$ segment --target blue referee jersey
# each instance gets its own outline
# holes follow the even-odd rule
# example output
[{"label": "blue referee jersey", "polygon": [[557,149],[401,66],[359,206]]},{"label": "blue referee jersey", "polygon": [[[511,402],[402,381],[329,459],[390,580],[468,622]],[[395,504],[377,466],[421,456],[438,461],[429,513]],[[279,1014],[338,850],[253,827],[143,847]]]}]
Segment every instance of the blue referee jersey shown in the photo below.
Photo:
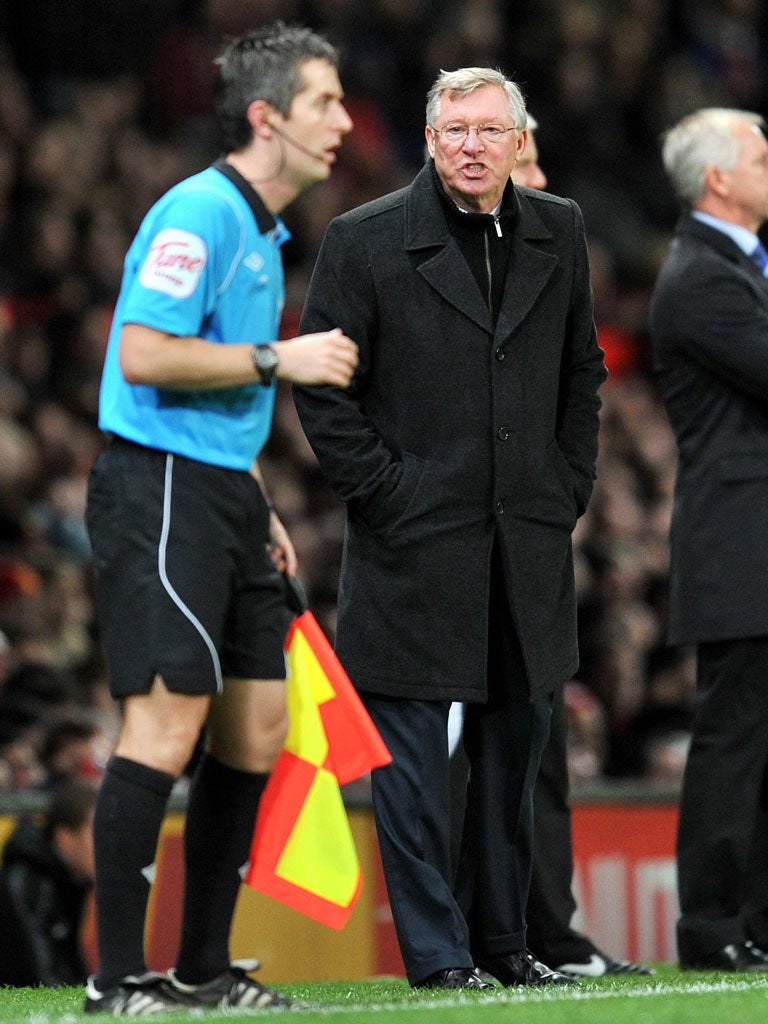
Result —
[{"label": "blue referee jersey", "polygon": [[257,384],[219,389],[189,391],[126,383],[119,366],[119,338],[124,323],[138,323],[179,337],[198,336],[218,344],[271,341],[277,338],[285,291],[280,247],[290,236],[283,223],[268,212],[254,190],[234,169],[221,161],[171,188],[147,213],[126,256],[122,285],[111,328],[100,391],[99,424],[102,429],[137,443],[228,468],[248,471],[269,436],[275,400],[275,382],[269,387]]}]

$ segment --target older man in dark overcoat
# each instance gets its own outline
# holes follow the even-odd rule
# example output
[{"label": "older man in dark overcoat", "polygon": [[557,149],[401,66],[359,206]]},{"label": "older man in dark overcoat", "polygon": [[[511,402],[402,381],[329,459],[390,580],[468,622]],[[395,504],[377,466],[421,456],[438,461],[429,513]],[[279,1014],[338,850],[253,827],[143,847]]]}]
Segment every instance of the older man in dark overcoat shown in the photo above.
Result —
[{"label": "older man in dark overcoat", "polygon": [[[544,984],[566,980],[536,961],[525,947],[525,912],[531,857],[532,789],[548,730],[552,694],[576,669],[578,657],[571,533],[591,494],[597,453],[599,386],[607,373],[596,337],[583,221],[575,202],[515,186],[508,178],[527,141],[525,103],[516,85],[492,69],[465,69],[440,75],[428,96],[426,137],[430,158],[410,186],[338,217],[329,226],[309,288],[301,329],[312,332],[338,326],[359,345],[360,368],[350,389],[300,388],[294,392],[301,421],[322,468],[348,511],[338,610],[337,651],[394,757],[391,765],[372,773],[374,810],[389,898],[408,978],[415,987],[482,987],[481,966],[504,984]],[[454,888],[450,867],[447,714],[453,700],[468,702],[464,734],[471,770],[460,867]]]}]

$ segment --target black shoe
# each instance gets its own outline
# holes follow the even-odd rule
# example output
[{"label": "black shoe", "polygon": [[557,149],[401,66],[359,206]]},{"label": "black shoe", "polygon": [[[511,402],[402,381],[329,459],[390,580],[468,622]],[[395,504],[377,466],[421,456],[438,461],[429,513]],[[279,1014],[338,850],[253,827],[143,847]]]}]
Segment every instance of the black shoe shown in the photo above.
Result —
[{"label": "black shoe", "polygon": [[97,989],[94,978],[89,978],[86,986],[85,1013],[107,1013],[113,1016],[122,1015],[132,1017],[175,1011],[190,1007],[191,1003],[180,994],[176,993],[166,977],[151,971],[140,976],[127,976],[116,986],[102,992]]},{"label": "black shoe", "polygon": [[412,987],[417,988],[424,988],[433,989],[437,988],[486,990],[495,988],[493,984],[482,979],[474,968],[448,968],[433,973]]},{"label": "black shoe", "polygon": [[602,953],[593,953],[587,958],[557,965],[557,971],[573,977],[598,977],[627,974],[649,976],[654,974],[653,969],[641,963],[624,960],[616,960]]},{"label": "black shoe", "polygon": [[558,971],[553,970],[537,960],[529,950],[525,949],[519,952],[505,955],[477,955],[475,959],[478,967],[495,978],[504,986],[540,986],[556,984],[577,984],[576,979]]},{"label": "black shoe", "polygon": [[248,976],[248,972],[256,970],[260,964],[255,960],[234,961],[227,970],[208,982],[196,985],[188,984],[179,981],[173,970],[169,972],[169,979],[174,992],[184,999],[187,1005],[223,1008],[240,1007],[259,1010],[272,1009],[300,1010],[311,1008],[306,1004],[299,1003],[262,985]]},{"label": "black shoe", "polygon": [[712,953],[698,957],[694,960],[679,961],[681,968],[688,970],[712,970],[737,972],[742,971],[768,971],[768,955],[748,940],[744,942],[731,943]]}]

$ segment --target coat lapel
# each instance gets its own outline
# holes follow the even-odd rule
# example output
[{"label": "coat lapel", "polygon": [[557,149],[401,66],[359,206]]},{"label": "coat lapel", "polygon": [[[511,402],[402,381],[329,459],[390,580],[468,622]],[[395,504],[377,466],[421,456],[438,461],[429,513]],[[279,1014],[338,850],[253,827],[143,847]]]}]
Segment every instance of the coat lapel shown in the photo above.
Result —
[{"label": "coat lapel", "polygon": [[468,266],[455,241],[452,237],[448,245],[418,267],[418,271],[446,301],[467,316],[489,334],[493,334],[493,326],[489,309]]},{"label": "coat lapel", "polygon": [[526,198],[524,192],[519,191],[520,209],[520,219],[515,232],[504,294],[497,324],[496,335],[500,338],[508,338],[527,315],[559,262],[554,252],[545,250],[541,243],[552,242],[551,233],[543,224]]},{"label": "coat lapel", "polygon": [[440,200],[434,188],[429,162],[419,173],[407,191],[405,231],[405,247],[407,251],[425,251],[425,258],[416,269],[443,299],[487,332],[494,334],[490,313],[465,259],[447,228]]},{"label": "coat lapel", "polygon": [[[431,179],[431,171],[428,163],[419,173],[407,192],[406,207],[405,248],[409,251],[424,251],[426,256],[416,269],[442,298],[489,334],[494,334],[490,312],[465,259],[446,227],[445,216]],[[520,219],[516,227],[504,295],[496,330],[497,336],[508,337],[528,313],[558,263],[555,253],[545,251],[539,243],[551,241],[551,235],[535,213],[524,192],[519,191]]]}]

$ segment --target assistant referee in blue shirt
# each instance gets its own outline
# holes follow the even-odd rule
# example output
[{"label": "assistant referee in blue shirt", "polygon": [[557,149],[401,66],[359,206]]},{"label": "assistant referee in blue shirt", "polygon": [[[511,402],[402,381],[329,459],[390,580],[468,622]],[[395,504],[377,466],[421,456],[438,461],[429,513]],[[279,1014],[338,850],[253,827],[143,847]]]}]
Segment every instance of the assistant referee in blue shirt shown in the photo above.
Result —
[{"label": "assistant referee in blue shirt", "polygon": [[[95,818],[96,895],[99,966],[87,986],[85,1011],[137,1016],[185,1005],[262,1008],[291,1006],[291,1001],[259,984],[242,965],[229,964],[229,931],[260,797],[287,732],[283,643],[287,622],[279,572],[296,573],[296,552],[263,490],[257,458],[270,432],[277,379],[348,387],[357,364],[357,346],[338,329],[275,343],[285,294],[280,247],[289,235],[278,214],[307,187],[327,178],[351,121],[343,105],[335,49],[310,30],[278,24],[231,40],[220,58],[215,104],[226,155],[212,166],[175,186],[148,212],[128,252],[105,361],[100,400],[100,425],[110,439],[91,472],[87,516],[96,573],[98,617],[113,693],[123,704],[123,727],[101,788]],[[146,909],[159,833],[172,787],[189,762],[204,726],[207,746],[191,783],[184,840],[185,884],[182,934],[176,969],[167,977],[147,972],[143,944]]]}]

